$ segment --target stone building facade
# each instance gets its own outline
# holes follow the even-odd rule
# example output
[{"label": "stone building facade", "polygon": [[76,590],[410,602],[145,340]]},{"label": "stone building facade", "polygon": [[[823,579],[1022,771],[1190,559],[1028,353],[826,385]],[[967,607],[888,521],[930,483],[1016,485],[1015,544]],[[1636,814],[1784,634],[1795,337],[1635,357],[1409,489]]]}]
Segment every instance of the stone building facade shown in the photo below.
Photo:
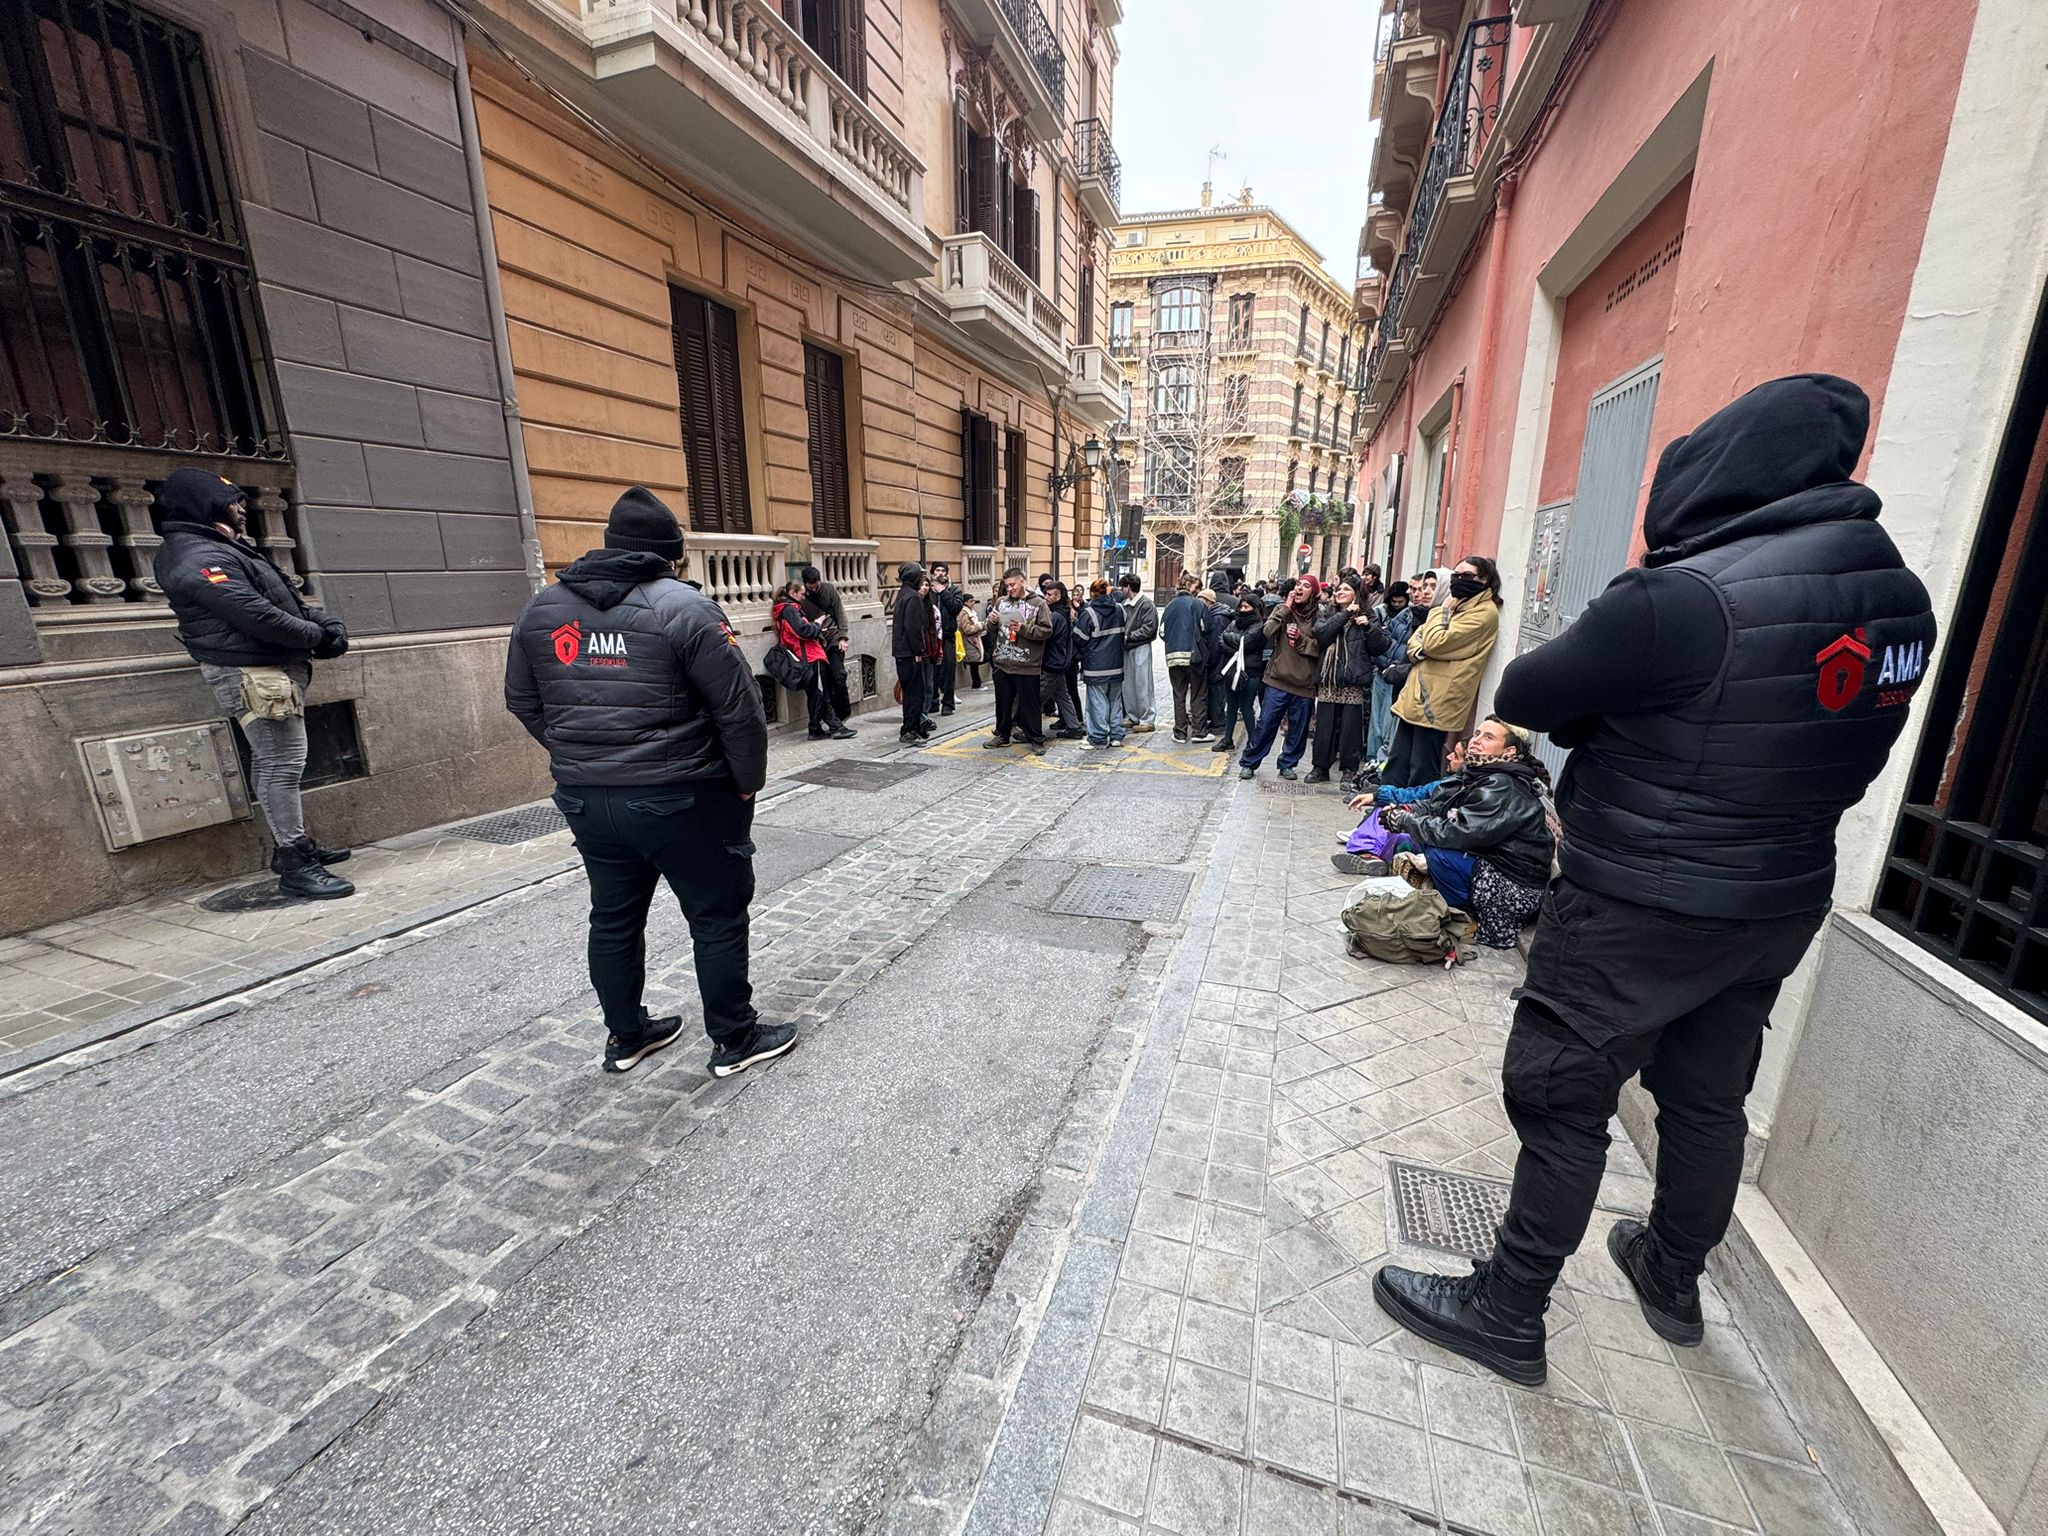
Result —
[{"label": "stone building facade", "polygon": [[[1141,507],[1156,585],[1169,588],[1183,570],[1241,569],[1251,580],[1309,568],[1334,570],[1348,556],[1358,334],[1350,297],[1324,270],[1319,256],[1276,210],[1254,203],[1248,190],[1231,203],[1216,206],[1206,185],[1199,208],[1129,215],[1116,230],[1110,282],[1110,346],[1127,371],[1130,418],[1122,433],[1134,447],[1129,499]],[[1301,530],[1299,543],[1282,548],[1282,528],[1289,523]]]},{"label": "stone building facade", "polygon": [[504,627],[529,593],[527,516],[506,421],[462,94],[463,58],[448,14],[423,0],[116,0],[91,8],[28,0],[2,23],[14,94],[0,187],[8,286],[0,301],[9,364],[0,409],[0,734],[10,745],[0,789],[0,827],[14,868],[35,873],[0,890],[0,930],[11,930],[193,880],[261,867],[269,847],[238,794],[232,737],[199,730],[217,714],[151,581],[153,485],[179,464],[203,464],[246,486],[260,542],[357,636],[348,657],[320,667],[312,694],[309,816],[329,841],[358,841],[533,797],[539,778],[497,702]]}]

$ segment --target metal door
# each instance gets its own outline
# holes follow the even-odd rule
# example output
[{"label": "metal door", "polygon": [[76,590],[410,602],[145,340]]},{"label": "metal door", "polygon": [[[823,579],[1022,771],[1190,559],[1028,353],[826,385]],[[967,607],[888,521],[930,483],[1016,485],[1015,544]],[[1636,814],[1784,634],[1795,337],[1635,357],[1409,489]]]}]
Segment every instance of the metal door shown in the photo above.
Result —
[{"label": "metal door", "polygon": [[[1575,495],[1572,500],[1540,509],[1531,554],[1530,608],[1524,618],[1519,649],[1525,651],[1561,633],[1626,565],[1633,534],[1662,362],[1661,356],[1648,361],[1596,395],[1589,405]],[[1562,770],[1565,753],[1544,741],[1540,754],[1554,772]]]}]

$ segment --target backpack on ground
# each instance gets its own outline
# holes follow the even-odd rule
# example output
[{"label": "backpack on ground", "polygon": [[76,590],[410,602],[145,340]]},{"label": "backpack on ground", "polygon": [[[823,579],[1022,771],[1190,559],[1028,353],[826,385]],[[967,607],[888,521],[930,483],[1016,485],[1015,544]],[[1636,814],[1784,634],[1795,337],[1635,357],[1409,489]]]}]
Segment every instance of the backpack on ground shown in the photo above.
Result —
[{"label": "backpack on ground", "polygon": [[1477,927],[1465,910],[1450,907],[1433,887],[1419,889],[1398,875],[1369,877],[1351,890],[1340,918],[1348,934],[1348,950],[1353,956],[1397,963],[1454,964],[1470,956],[1469,942]]}]

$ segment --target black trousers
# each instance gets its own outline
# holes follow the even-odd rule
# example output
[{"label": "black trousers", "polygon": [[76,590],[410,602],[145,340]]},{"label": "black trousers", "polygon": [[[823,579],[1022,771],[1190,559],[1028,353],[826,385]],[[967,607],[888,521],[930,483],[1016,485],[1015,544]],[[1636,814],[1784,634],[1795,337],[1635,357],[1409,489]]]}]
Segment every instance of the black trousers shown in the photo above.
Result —
[{"label": "black trousers", "polygon": [[827,647],[827,687],[829,702],[835,718],[843,722],[851,718],[852,706],[849,694],[846,654],[835,644]]},{"label": "black trousers", "polygon": [[1355,772],[1362,757],[1365,720],[1363,705],[1320,701],[1315,706],[1312,765],[1315,771],[1327,773],[1334,762],[1347,775]]},{"label": "black trousers", "polygon": [[1544,899],[1505,1054],[1502,1097],[1521,1145],[1508,1211],[1499,1229],[1492,1268],[1507,1301],[1533,1306],[1548,1292],[1585,1235],[1598,1192],[1621,1086],[1639,1071],[1657,1104],[1658,1156],[1649,1226],[1667,1264],[1680,1275],[1697,1275],[1727,1231],[1739,1188],[1747,1129],[1744,1104],[1755,1075],[1771,1007],[1817,931],[1824,913],[1773,920],[1702,919],[1636,905],[1559,880]]},{"label": "black trousers", "polygon": [[1020,674],[994,668],[993,675],[995,709],[994,736],[1007,740],[1020,733],[1031,744],[1041,744],[1045,740],[1041,699],[1041,675],[1037,673]]},{"label": "black trousers", "polygon": [[956,706],[956,689],[957,659],[954,654],[955,634],[949,631],[942,638],[943,654],[936,666],[936,699],[949,709]]},{"label": "black trousers", "polygon": [[925,689],[930,669],[928,664],[919,658],[895,657],[898,682],[902,696],[902,720],[901,731],[906,734],[918,734],[928,705]]},{"label": "black trousers", "polygon": [[831,703],[829,680],[829,661],[809,663],[809,678],[806,689],[809,734],[815,736],[828,734],[840,724],[840,717],[835,714]]},{"label": "black trousers", "polygon": [[755,890],[751,833],[754,803],[741,798],[728,779],[654,787],[559,786],[552,798],[567,820],[588,873],[591,897],[587,963],[609,1030],[633,1032],[642,1016],[645,923],[658,880],[666,880],[689,925],[706,1032],[716,1046],[742,1042],[759,1022],[750,997],[748,907]]},{"label": "black trousers", "polygon": [[1413,787],[1429,783],[1444,776],[1443,759],[1448,732],[1416,726],[1404,720],[1398,720],[1388,751],[1387,762],[1379,782],[1386,787]]}]

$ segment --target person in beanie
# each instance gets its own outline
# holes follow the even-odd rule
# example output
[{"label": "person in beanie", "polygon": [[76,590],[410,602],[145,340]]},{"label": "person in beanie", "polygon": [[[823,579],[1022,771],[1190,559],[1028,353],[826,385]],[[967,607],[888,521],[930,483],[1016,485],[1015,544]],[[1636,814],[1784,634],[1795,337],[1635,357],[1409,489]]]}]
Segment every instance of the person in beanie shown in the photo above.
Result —
[{"label": "person in beanie", "polygon": [[919,745],[931,732],[925,723],[928,703],[924,690],[929,671],[926,659],[931,640],[932,612],[924,569],[918,562],[903,562],[899,567],[899,586],[892,610],[892,646],[902,707],[902,721],[898,738],[905,745]]},{"label": "person in beanie", "polygon": [[549,753],[555,795],[588,873],[591,898],[588,965],[607,1025],[604,1070],[622,1073],[680,1036],[680,1016],[650,1017],[643,1005],[645,924],[657,881],[666,880],[689,925],[713,1076],[726,1077],[790,1050],[797,1038],[794,1026],[764,1024],[753,1006],[749,972],[749,906],[755,887],[751,833],[755,797],[766,779],[767,731],[761,692],[738,640],[719,608],[694,584],[676,578],[683,534],[672,512],[648,490],[634,486],[616,500],[601,548],[584,554],[530,600],[511,632],[505,679],[506,707]]},{"label": "person in beanie", "polygon": [[1561,636],[1508,664],[1495,695],[1499,709],[1571,750],[1557,790],[1562,873],[1541,905],[1504,1055],[1503,1100],[1520,1145],[1510,1198],[1490,1255],[1460,1278],[1387,1267],[1375,1277],[1375,1299],[1403,1327],[1526,1385],[1546,1377],[1545,1308],[1565,1262],[1584,1238],[1599,1190],[1620,1086],[1638,1073],[1657,1103],[1657,1183],[1647,1222],[1617,1221],[1605,1244],[1655,1333],[1681,1348],[1704,1340],[1698,1279],[1729,1226],[1741,1181],[1749,1094],[1773,1003],[1823,923],[1835,885],[1837,825],[1880,772],[1903,729],[1937,631],[1926,591],[1878,523],[1879,496],[1851,478],[1868,434],[1869,399],[1842,377],[1807,374],[1759,385],[1662,450],[1646,503],[1642,562],[1616,577]]},{"label": "person in beanie", "polygon": [[326,867],[347,860],[349,849],[321,847],[305,831],[301,789],[307,754],[304,696],[312,678],[312,661],[339,658],[349,646],[343,621],[305,603],[289,580],[248,536],[243,489],[211,472],[187,467],[171,472],[157,491],[164,539],[153,560],[153,574],[178,622],[177,638],[194,659],[219,708],[239,723],[250,750],[253,792],[275,845],[269,864],[284,894],[313,899],[347,898],[356,888]]}]

